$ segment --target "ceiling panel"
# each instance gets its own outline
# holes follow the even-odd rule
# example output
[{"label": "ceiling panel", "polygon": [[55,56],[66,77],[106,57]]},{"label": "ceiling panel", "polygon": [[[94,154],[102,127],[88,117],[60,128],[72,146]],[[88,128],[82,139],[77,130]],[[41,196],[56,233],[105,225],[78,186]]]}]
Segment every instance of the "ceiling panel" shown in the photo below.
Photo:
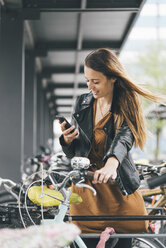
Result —
[{"label": "ceiling panel", "polygon": [[57,41],[66,40],[68,41],[77,39],[77,13],[67,13],[63,12],[59,13],[58,12],[54,13],[53,12],[49,13],[41,13],[40,18],[40,20],[34,22],[34,30],[36,34],[37,40],[38,41],[48,41],[50,42],[55,40]]},{"label": "ceiling panel", "polygon": [[89,13],[83,14],[83,39],[88,40],[113,41],[118,41],[122,39],[124,30],[126,29],[131,13],[129,12],[120,12],[114,11],[116,12],[109,12]]},{"label": "ceiling panel", "polygon": [[41,60],[43,67],[47,67],[60,66],[62,65],[66,66],[71,65],[75,65],[75,59],[76,53],[75,51],[71,51],[67,50],[69,51],[50,51],[47,53],[47,57],[41,58]]},{"label": "ceiling panel", "polygon": [[[67,82],[69,83],[74,82],[74,77],[75,77],[74,73],[72,74],[62,74],[58,73],[60,74],[52,74],[51,78],[53,82],[54,80],[55,84],[56,82],[60,82],[63,83],[63,82],[67,83]],[[78,82],[86,82],[84,75],[85,74],[78,74]]]}]

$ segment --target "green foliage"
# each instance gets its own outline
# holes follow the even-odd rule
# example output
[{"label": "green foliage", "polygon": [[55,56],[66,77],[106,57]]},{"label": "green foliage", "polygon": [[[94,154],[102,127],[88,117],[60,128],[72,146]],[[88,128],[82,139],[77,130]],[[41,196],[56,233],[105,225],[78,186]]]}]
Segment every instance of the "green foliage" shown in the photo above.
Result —
[{"label": "green foliage", "polygon": [[[135,65],[134,65],[136,69],[137,68],[136,72],[137,71],[136,75],[137,79],[145,82],[146,88],[155,93],[165,95],[166,93],[166,46],[160,41],[155,41],[157,42],[150,43],[145,53],[138,56]],[[159,141],[161,132],[163,128],[166,124],[166,120],[155,119],[151,120],[152,119],[148,120],[147,121],[147,126],[148,130],[149,130],[156,135],[156,147],[154,152],[155,156],[156,161],[157,160],[159,155]],[[143,103],[143,108],[145,109],[152,103],[144,98]]]},{"label": "green foliage", "polygon": [[166,124],[166,120],[152,119],[147,119],[147,124],[150,130],[155,133],[157,128],[159,130],[161,131]]},{"label": "green foliage", "polygon": [[165,44],[160,41],[156,41],[155,43],[150,43],[147,49],[146,53],[139,55],[137,59],[136,66],[140,67],[141,72],[142,70],[141,76],[142,76],[146,78],[146,82],[147,88],[148,88],[156,93],[156,91],[159,93],[166,94],[166,48]]}]

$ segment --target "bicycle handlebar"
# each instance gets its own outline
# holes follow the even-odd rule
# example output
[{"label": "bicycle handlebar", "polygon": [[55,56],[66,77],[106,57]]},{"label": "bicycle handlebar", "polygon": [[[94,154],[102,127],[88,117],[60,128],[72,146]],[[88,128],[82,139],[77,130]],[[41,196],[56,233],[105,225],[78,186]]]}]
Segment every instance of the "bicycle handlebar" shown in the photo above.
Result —
[{"label": "bicycle handlebar", "polygon": [[151,189],[157,187],[158,186],[162,186],[160,185],[166,184],[166,173],[162,174],[164,175],[154,177],[147,179],[147,183],[149,188]]},{"label": "bicycle handlebar", "polygon": [[6,179],[0,178],[0,186],[5,183],[9,183],[12,187],[17,185],[16,184],[16,183],[9,179]]},{"label": "bicycle handlebar", "polygon": [[[73,181],[76,186],[79,187],[85,187],[93,191],[94,195],[96,195],[95,189],[89,185],[85,183],[84,184],[84,179],[86,178],[90,180],[93,180],[94,174],[94,172],[86,170],[80,169],[82,170],[76,169],[72,170],[74,171],[69,172],[67,176],[65,176],[65,177],[61,183],[58,183],[55,178],[54,175],[54,173],[50,173],[49,176],[49,178],[51,182],[53,185],[53,187],[60,191],[61,193],[65,195],[65,188],[70,179],[72,181]],[[109,179],[107,183],[109,184],[113,184],[116,182],[111,179]]]},{"label": "bicycle handlebar", "polygon": [[164,173],[164,174],[160,176],[156,176],[148,179],[144,182],[142,184],[140,188],[147,188],[152,189],[159,186],[166,184],[166,173]]},{"label": "bicycle handlebar", "polygon": [[166,162],[160,163],[162,164],[157,164],[149,163],[149,162],[145,160],[145,161],[136,160],[135,162],[134,160],[135,165],[138,166],[142,166],[143,167],[144,166],[149,168],[153,168],[151,167],[158,169],[165,167],[166,167]]},{"label": "bicycle handlebar", "polygon": [[[90,171],[86,171],[85,174],[86,178],[90,180],[93,180],[94,174],[94,172]],[[115,184],[115,181],[110,178],[109,178],[107,182],[107,184]]]}]

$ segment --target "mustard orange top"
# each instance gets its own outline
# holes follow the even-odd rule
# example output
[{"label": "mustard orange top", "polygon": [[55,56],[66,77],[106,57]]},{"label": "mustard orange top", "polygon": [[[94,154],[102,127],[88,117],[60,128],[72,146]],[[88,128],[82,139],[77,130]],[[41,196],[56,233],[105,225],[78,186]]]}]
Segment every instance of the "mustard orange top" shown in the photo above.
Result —
[{"label": "mustard orange top", "polygon": [[[72,184],[72,190],[81,196],[83,200],[82,204],[77,205],[71,204],[70,209],[70,215],[73,216],[81,215],[81,216],[114,215],[143,215],[147,214],[144,206],[144,202],[142,197],[138,190],[132,194],[127,196],[122,195],[119,188],[115,183],[115,185],[101,184],[91,184],[93,183],[87,179],[86,183],[94,188],[97,192],[96,196],[93,195],[92,191],[86,188],[79,188]],[[81,229],[83,233],[99,233],[109,226],[114,228],[117,233],[131,233],[146,232],[148,227],[148,221],[74,221],[74,223]],[[110,112],[105,116],[94,126],[93,131],[93,138],[91,151],[89,155],[90,162],[97,164],[97,170],[104,166],[102,160],[104,155],[105,143],[106,135],[103,129],[104,126],[110,117],[111,113]],[[93,110],[93,124],[95,119],[96,101],[94,101]]]}]

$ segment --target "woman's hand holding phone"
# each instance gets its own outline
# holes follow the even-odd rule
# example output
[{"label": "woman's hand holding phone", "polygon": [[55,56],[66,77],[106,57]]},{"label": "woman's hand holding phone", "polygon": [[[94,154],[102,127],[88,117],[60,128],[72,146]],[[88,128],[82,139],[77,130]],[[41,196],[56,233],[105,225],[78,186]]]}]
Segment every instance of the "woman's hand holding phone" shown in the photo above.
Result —
[{"label": "woman's hand holding phone", "polygon": [[65,143],[68,144],[69,144],[75,139],[79,136],[79,132],[78,129],[75,129],[75,126],[70,124],[64,117],[56,117],[58,118],[61,125],[61,129],[63,133]]}]

